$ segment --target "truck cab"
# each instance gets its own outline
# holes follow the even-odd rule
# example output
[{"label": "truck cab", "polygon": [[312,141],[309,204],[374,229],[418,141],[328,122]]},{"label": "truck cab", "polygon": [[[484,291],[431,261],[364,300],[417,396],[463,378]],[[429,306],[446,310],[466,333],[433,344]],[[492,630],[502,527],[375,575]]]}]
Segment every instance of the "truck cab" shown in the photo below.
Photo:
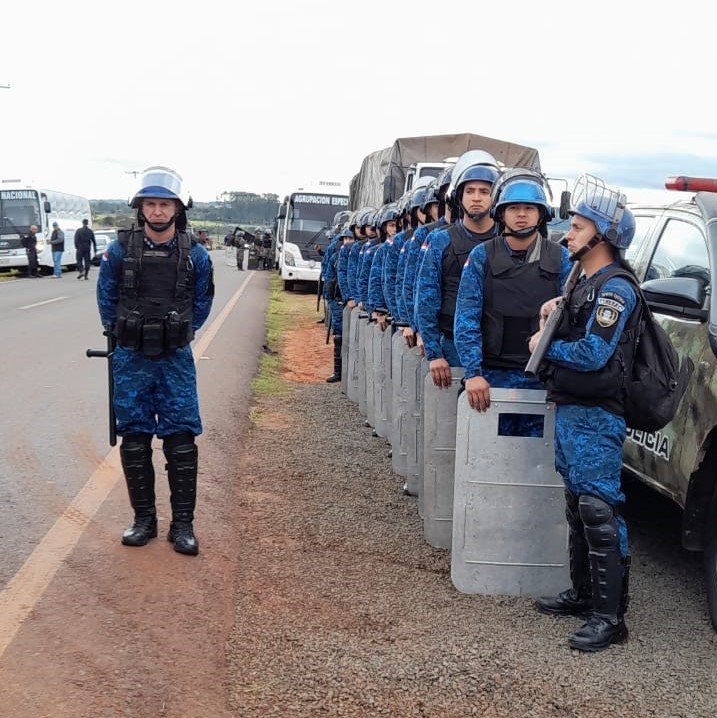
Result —
[{"label": "truck cab", "polygon": [[404,189],[404,193],[410,191],[417,180],[422,177],[438,177],[445,168],[453,165],[456,162],[447,160],[442,162],[419,162],[411,164],[406,172],[406,177]]}]

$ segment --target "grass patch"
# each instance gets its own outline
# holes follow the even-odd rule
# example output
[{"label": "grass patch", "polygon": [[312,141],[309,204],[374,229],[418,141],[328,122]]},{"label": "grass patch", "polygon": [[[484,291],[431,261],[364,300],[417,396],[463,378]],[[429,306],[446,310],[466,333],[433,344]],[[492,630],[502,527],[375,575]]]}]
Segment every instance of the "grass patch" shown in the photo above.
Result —
[{"label": "grass patch", "polygon": [[[310,318],[315,313],[315,305],[307,299],[307,293],[293,292],[284,292],[283,282],[277,274],[273,273],[266,319],[267,350],[262,359],[258,374],[252,382],[252,388],[256,396],[285,396],[291,392],[291,385],[280,376],[283,366],[281,354],[284,336],[289,328],[298,324],[301,320]],[[258,409],[256,415],[258,420],[260,413]]]}]

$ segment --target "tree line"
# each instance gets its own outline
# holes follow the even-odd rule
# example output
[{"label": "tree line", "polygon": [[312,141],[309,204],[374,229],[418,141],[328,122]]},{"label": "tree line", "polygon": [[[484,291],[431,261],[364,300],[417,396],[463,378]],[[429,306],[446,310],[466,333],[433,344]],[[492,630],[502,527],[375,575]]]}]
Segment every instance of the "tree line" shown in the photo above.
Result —
[{"label": "tree line", "polygon": [[[204,222],[214,222],[229,225],[273,225],[279,206],[279,196],[271,193],[261,194],[239,191],[222,192],[214,202],[194,202],[190,215],[192,224],[196,226]],[[132,223],[134,213],[125,200],[99,199],[90,201],[95,226],[106,226],[129,227]]]}]

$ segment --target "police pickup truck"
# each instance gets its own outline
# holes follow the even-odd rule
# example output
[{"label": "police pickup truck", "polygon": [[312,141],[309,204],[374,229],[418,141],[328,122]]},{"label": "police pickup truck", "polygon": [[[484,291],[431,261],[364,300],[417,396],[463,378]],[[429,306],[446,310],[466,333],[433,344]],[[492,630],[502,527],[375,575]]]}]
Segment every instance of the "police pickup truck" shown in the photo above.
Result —
[{"label": "police pickup truck", "polygon": [[713,625],[717,631],[717,294],[711,287],[717,284],[717,180],[675,177],[666,180],[667,189],[695,192],[692,199],[663,206],[640,205],[631,207],[636,220],[636,234],[626,256],[635,269],[648,302],[658,320],[668,333],[680,357],[689,357],[694,364],[694,371],[676,416],[662,431],[649,433],[629,429],[625,447],[624,464],[628,471],[674,501],[683,509],[682,542],[685,549],[704,552],[709,611]]}]

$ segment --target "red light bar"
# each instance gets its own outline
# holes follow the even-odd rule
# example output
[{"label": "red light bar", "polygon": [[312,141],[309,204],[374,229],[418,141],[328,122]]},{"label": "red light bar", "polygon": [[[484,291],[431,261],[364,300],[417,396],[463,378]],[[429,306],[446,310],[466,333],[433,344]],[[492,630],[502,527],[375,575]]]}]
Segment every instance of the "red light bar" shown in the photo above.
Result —
[{"label": "red light bar", "polygon": [[712,192],[717,192],[717,179],[709,178],[698,178],[683,176],[674,176],[666,178],[665,183],[665,188],[669,190],[673,190],[693,192],[703,191]]}]

